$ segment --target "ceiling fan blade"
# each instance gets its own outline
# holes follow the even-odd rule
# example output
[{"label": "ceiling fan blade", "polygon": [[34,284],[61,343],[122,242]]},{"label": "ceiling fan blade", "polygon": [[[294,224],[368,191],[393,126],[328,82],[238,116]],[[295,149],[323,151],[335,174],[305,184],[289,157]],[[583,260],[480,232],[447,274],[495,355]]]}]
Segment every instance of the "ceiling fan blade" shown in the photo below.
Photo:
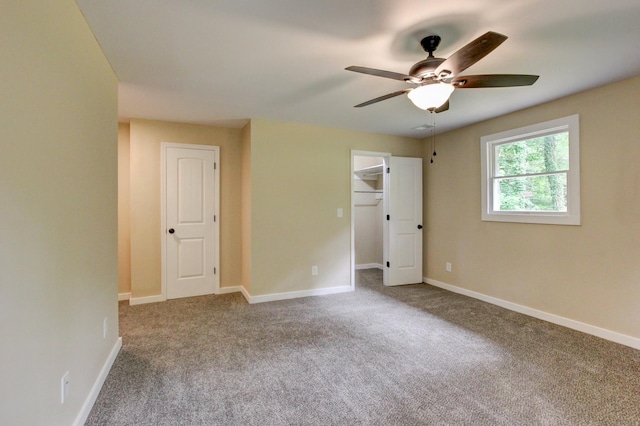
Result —
[{"label": "ceiling fan blade", "polygon": [[446,111],[449,109],[449,100],[447,100],[444,104],[434,110],[435,113],[438,113]]},{"label": "ceiling fan blade", "polygon": [[347,70],[361,73],[376,76],[393,79],[401,81],[411,82],[416,83],[420,83],[421,79],[404,74],[388,71],[370,68],[357,66],[350,66],[344,69]]},{"label": "ceiling fan blade", "polygon": [[497,33],[489,31],[461,48],[439,65],[434,71],[436,76],[440,76],[444,74],[441,78],[445,78],[455,76],[474,64],[496,48],[507,39],[507,36]]},{"label": "ceiling fan blade", "polygon": [[488,75],[476,75],[462,76],[454,78],[450,82],[456,89],[461,88],[479,88],[502,87],[527,86],[534,84],[538,80],[539,76],[535,75],[503,74],[490,74]]},{"label": "ceiling fan blade", "polygon": [[412,90],[413,89],[405,89],[399,91],[384,95],[371,100],[365,102],[354,106],[355,107],[357,108],[366,106],[385,100],[401,95],[408,92]]}]

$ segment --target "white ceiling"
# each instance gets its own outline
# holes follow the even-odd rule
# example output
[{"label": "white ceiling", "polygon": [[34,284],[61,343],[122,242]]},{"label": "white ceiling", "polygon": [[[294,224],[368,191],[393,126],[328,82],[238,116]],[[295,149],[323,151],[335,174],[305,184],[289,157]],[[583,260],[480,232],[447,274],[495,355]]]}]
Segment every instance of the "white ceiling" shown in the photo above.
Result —
[{"label": "white ceiling", "polygon": [[119,79],[119,112],[121,119],[140,118],[236,127],[242,127],[250,117],[416,137],[428,136],[430,130],[413,130],[432,121],[427,112],[415,108],[404,95],[363,108],[352,108],[355,104],[410,86],[402,82],[345,71],[346,66],[355,65],[406,73],[414,63],[427,57],[418,44],[421,38],[434,32],[443,38],[435,56],[445,58],[470,41],[490,30],[509,36],[501,46],[461,74],[516,73],[541,75],[532,87],[455,90],[451,98],[451,109],[435,116],[438,133],[555,99],[566,95],[640,74],[640,0],[455,0],[449,1],[397,0],[76,0]]}]

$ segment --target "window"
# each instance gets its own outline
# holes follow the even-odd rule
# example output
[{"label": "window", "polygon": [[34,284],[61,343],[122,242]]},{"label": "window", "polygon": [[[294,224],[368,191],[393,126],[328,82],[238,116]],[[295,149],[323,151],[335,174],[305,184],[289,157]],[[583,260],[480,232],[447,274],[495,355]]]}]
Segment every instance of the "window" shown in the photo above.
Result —
[{"label": "window", "polygon": [[579,139],[579,115],[575,115],[487,136],[481,137],[482,177],[482,221],[494,221],[571,225],[580,225]]}]

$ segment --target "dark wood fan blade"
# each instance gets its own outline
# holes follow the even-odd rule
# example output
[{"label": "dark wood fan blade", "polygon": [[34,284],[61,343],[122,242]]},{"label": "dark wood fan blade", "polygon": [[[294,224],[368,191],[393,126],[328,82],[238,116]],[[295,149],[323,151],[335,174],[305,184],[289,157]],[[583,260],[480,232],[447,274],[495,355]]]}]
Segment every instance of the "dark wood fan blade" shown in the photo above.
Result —
[{"label": "dark wood fan blade", "polygon": [[376,76],[402,81],[418,83],[421,82],[419,78],[414,77],[404,74],[388,71],[370,68],[357,66],[350,66],[344,69],[351,71]]},{"label": "dark wood fan blade", "polygon": [[491,74],[489,75],[476,75],[462,76],[452,79],[450,83],[457,89],[460,88],[478,88],[503,87],[528,86],[534,84],[540,76],[534,75],[504,74]]},{"label": "dark wood fan blade", "polygon": [[438,113],[446,111],[449,109],[449,101],[446,101],[444,104],[434,110],[435,113]]},{"label": "dark wood fan blade", "polygon": [[497,47],[507,39],[507,36],[490,31],[481,36],[464,46],[453,54],[438,66],[435,71],[435,75],[441,78],[454,77],[481,59]]},{"label": "dark wood fan blade", "polygon": [[405,89],[399,91],[384,95],[376,98],[354,106],[357,108],[367,106],[375,103],[395,97],[411,91],[413,89]]}]

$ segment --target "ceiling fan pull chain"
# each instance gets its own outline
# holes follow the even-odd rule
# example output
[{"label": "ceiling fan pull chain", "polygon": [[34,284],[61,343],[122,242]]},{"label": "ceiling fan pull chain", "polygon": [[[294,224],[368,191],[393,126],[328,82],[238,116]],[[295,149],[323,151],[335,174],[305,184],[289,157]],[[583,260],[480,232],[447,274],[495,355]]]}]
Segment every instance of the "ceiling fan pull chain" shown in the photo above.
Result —
[{"label": "ceiling fan pull chain", "polygon": [[436,150],[436,140],[435,136],[436,130],[435,116],[434,118],[433,125],[432,144],[433,154],[431,154],[435,157],[437,155]]},{"label": "ceiling fan pull chain", "polygon": [[430,163],[433,164],[434,162],[434,158],[437,154],[436,151],[435,132],[436,130],[435,115],[433,110],[431,110],[430,113],[432,120],[432,136],[431,140],[432,144],[432,153]]}]

